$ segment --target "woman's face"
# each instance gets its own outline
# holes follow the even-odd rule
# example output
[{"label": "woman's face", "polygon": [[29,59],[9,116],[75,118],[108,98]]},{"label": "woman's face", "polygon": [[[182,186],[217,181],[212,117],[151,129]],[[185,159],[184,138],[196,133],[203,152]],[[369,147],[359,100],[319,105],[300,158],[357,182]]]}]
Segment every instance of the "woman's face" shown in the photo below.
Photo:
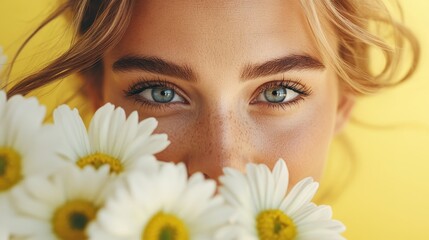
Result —
[{"label": "woman's face", "polygon": [[245,163],[264,163],[271,167],[280,158],[287,160],[292,184],[309,175],[319,180],[333,135],[346,119],[348,104],[343,104],[336,75],[321,59],[298,1],[273,0],[269,1],[170,1],[144,0],[136,3],[129,27],[119,44],[107,52],[104,57],[104,86],[102,90],[104,100],[125,108],[128,113],[137,109],[141,118],[156,117],[159,122],[157,132],[168,134],[172,145],[156,156],[162,160],[186,163],[190,172],[200,171],[214,179],[221,175],[223,167],[230,166],[244,170]]}]

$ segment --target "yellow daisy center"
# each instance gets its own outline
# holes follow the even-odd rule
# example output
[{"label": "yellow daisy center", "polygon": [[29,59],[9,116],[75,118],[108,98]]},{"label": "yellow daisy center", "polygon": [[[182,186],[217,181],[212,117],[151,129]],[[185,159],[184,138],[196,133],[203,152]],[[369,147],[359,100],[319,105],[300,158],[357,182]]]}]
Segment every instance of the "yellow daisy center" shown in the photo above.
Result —
[{"label": "yellow daisy center", "polygon": [[16,151],[11,148],[0,147],[0,191],[4,191],[10,188],[20,181],[21,177],[21,157]]},{"label": "yellow daisy center", "polygon": [[296,235],[296,228],[291,218],[279,210],[267,210],[260,213],[257,217],[257,228],[260,240],[292,240]]},{"label": "yellow daisy center", "polygon": [[97,209],[91,202],[82,200],[75,200],[66,203],[62,206],[58,208],[54,214],[52,221],[54,233],[59,237],[57,238],[65,240],[88,239],[85,233],[85,229],[90,221],[94,219],[96,215]]},{"label": "yellow daisy center", "polygon": [[181,220],[175,216],[170,214],[166,214],[162,212],[159,212],[151,218],[143,232],[141,239],[148,240],[188,240],[189,238],[188,231],[185,225],[182,220]]},{"label": "yellow daisy center", "polygon": [[119,173],[123,171],[123,166],[121,162],[117,159],[105,154],[101,153],[94,153],[78,160],[76,163],[79,167],[83,168],[88,165],[92,165],[93,166],[97,169],[101,166],[106,164],[110,166],[110,172],[113,173]]}]

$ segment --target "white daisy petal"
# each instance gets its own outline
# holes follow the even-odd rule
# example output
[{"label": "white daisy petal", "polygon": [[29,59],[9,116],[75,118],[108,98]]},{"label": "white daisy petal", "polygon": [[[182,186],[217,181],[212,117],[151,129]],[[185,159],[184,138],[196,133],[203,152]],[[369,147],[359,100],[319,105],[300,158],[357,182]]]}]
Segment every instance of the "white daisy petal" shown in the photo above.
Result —
[{"label": "white daisy petal", "polygon": [[257,210],[261,209],[263,207],[261,199],[263,194],[258,191],[258,174],[256,173],[257,171],[257,165],[253,164],[248,164],[246,168],[247,175],[246,175],[249,186],[250,192],[254,203]]},{"label": "white daisy petal", "polygon": [[[180,216],[185,216],[191,220],[193,220],[203,213],[206,209],[194,209],[194,206],[201,202],[209,202],[210,198],[212,198],[215,192],[216,188],[216,183],[212,180],[204,180],[203,174],[199,173],[193,175],[188,181],[187,188],[181,193],[182,195],[178,203],[182,206],[176,213]],[[199,192],[198,198],[195,197],[194,192]]]},{"label": "white daisy petal", "polygon": [[5,139],[5,144],[11,146],[20,146],[25,147],[28,146],[22,143],[27,140],[29,135],[32,136],[36,131],[37,133],[39,127],[41,127],[45,114],[46,110],[44,106],[39,105],[38,101],[34,98],[30,98],[26,99],[20,95],[14,95],[8,100],[7,105],[5,109],[5,113],[4,124],[10,126],[18,125],[19,127],[15,127],[5,128],[4,131],[6,132]]},{"label": "white daisy petal", "polygon": [[61,149],[60,139],[57,130],[51,125],[45,125],[40,127],[39,131],[37,135],[37,143],[25,143],[27,146],[27,151],[22,153],[23,158],[27,159],[25,166],[22,170],[24,175],[28,176],[33,175],[48,175],[56,171],[70,165],[66,162],[60,160],[57,154],[57,149]]},{"label": "white daisy petal", "polygon": [[[60,203],[65,201],[64,196],[61,195],[51,190],[50,185],[53,183],[48,179],[44,177],[37,177],[26,180],[23,184],[23,186],[20,190],[22,191],[21,194],[27,194],[31,196],[31,198],[37,200],[37,203],[45,204],[48,208],[50,204],[51,205],[56,205]],[[19,204],[23,206],[27,204]],[[30,200],[29,198],[25,200]],[[26,193],[23,191],[27,191]],[[20,197],[15,197],[18,198]],[[42,211],[45,212],[47,211]]]},{"label": "white daisy petal", "polygon": [[135,141],[128,146],[128,150],[130,150],[122,157],[125,159],[134,159],[140,156],[145,155],[150,155],[155,154],[165,149],[170,143],[167,139],[167,135],[165,134],[156,134],[149,137],[145,137],[141,136],[135,139]]},{"label": "white daisy petal", "polygon": [[[103,231],[103,227],[98,223],[95,223],[90,226],[90,231],[91,231],[97,234],[94,235],[97,235],[98,239],[106,240],[127,240],[127,239],[115,237],[110,234]],[[90,239],[97,240],[97,239],[92,238],[88,238]]]},{"label": "white daisy petal", "polygon": [[[13,219],[10,229],[15,238],[12,239],[56,239],[53,237],[47,236],[47,234],[46,234],[49,230],[49,226],[46,222],[40,221],[34,219],[28,220],[30,219]],[[39,235],[33,235],[34,232],[38,232],[41,234]],[[22,226],[26,226],[27,227],[22,227]]]},{"label": "white daisy petal", "polygon": [[338,221],[335,221],[330,219],[328,220],[324,220],[316,221],[301,223],[299,226],[299,231],[306,232],[316,231],[318,229],[331,230],[329,231],[336,232],[341,231],[339,232],[345,231],[345,228],[343,224]]},{"label": "white daisy petal", "polygon": [[112,117],[112,119],[109,126],[109,135],[107,139],[107,145],[109,150],[110,150],[113,157],[119,157],[120,147],[117,137],[118,136],[120,135],[120,131],[122,131],[122,129],[126,122],[126,116],[125,112],[122,108],[118,108],[114,110]]},{"label": "white daisy petal", "polygon": [[13,200],[12,204],[18,213],[23,215],[25,217],[33,218],[36,220],[47,220],[52,212],[51,213],[51,208],[48,203],[37,201],[33,201],[28,197],[28,193],[26,193],[26,189],[23,187],[21,188],[17,187],[12,192],[11,196]]},{"label": "white daisy petal", "polygon": [[281,209],[291,215],[297,210],[303,206],[304,205],[310,202],[316,192],[318,187],[318,183],[314,182],[313,182],[312,178],[305,178],[299,182],[293,187],[291,191],[281,204],[280,209]]},{"label": "white daisy petal", "polygon": [[153,118],[148,118],[142,121],[138,124],[138,132],[139,136],[145,137],[149,137],[157,127],[158,123],[156,119],[152,117]]},{"label": "white daisy petal", "polygon": [[[224,168],[224,175],[219,178],[220,182],[222,183],[224,187],[220,186],[220,192],[222,193],[223,197],[227,198],[229,203],[233,206],[242,207],[245,209],[252,210],[256,215],[256,210],[249,198],[251,198],[251,194],[249,185],[246,178],[244,174],[243,174],[237,170],[230,168]],[[240,189],[240,194],[238,194],[234,191],[237,189]]]},{"label": "white daisy petal", "polygon": [[128,117],[118,133],[116,137],[116,141],[115,145],[117,149],[117,156],[125,156],[125,150],[127,150],[127,146],[129,146],[133,141],[138,133],[137,128],[138,130],[138,113],[134,110]]},{"label": "white daisy petal", "polygon": [[296,223],[312,221],[321,220],[327,220],[332,218],[332,211],[330,207],[325,205],[317,206],[315,204],[311,203],[303,207],[290,216],[294,218],[294,219]]},{"label": "white daisy petal", "polygon": [[279,159],[276,163],[272,174],[274,179],[275,189],[273,195],[273,201],[276,205],[278,204],[280,205],[276,208],[280,207],[281,202],[286,194],[288,188],[289,180],[289,174],[288,169],[284,160],[283,159]]},{"label": "white daisy petal", "polygon": [[201,229],[201,232],[211,232],[210,228],[211,229],[218,229],[223,226],[225,225],[225,216],[233,216],[234,213],[235,215],[235,210],[231,207],[225,205],[224,203],[224,199],[219,196],[216,197],[212,199],[214,200],[207,202],[211,203],[209,207],[201,214],[205,216],[206,217],[198,219],[198,228]]},{"label": "white daisy petal", "polygon": [[107,142],[105,142],[108,138],[109,127],[111,119],[114,109],[114,105],[107,103],[96,111],[90,123],[89,129],[90,143],[93,148],[99,151],[103,152],[107,152]]},{"label": "white daisy petal", "polygon": [[274,199],[275,194],[276,182],[273,176],[268,168],[268,167],[264,169],[264,177],[265,181],[261,181],[262,184],[265,184],[264,189],[265,187],[264,196],[265,194],[264,206],[278,206],[280,203],[281,199]]},{"label": "white daisy petal", "polygon": [[62,105],[54,110],[53,114],[54,122],[58,129],[62,132],[64,141],[64,145],[61,150],[60,154],[65,157],[69,161],[73,162],[77,159],[83,156],[90,154],[89,141],[86,128],[83,122],[78,113],[77,109],[71,110],[67,105]]}]

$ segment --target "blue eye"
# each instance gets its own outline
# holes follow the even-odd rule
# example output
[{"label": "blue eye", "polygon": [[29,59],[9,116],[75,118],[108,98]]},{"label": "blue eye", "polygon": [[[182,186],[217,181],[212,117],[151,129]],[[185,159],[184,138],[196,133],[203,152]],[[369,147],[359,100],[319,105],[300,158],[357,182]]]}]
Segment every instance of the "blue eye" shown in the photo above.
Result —
[{"label": "blue eye", "polygon": [[299,93],[295,91],[284,86],[273,86],[275,87],[270,87],[264,90],[260,93],[256,99],[257,101],[262,102],[279,103],[283,103],[288,102],[293,100],[300,95]]},{"label": "blue eye", "polygon": [[275,88],[271,88],[264,91],[264,96],[267,101],[274,103],[282,102],[286,97],[287,93],[287,90],[283,87],[277,87]]},{"label": "blue eye", "polygon": [[161,103],[183,102],[184,102],[184,99],[175,93],[175,90],[171,88],[165,87],[159,86],[161,87],[150,87],[145,89],[139,93],[139,96],[150,102]]},{"label": "blue eye", "polygon": [[173,89],[171,89],[160,87],[156,87],[158,88],[152,88],[151,93],[152,98],[157,102],[159,102],[164,103],[169,102],[174,99],[175,93]]}]

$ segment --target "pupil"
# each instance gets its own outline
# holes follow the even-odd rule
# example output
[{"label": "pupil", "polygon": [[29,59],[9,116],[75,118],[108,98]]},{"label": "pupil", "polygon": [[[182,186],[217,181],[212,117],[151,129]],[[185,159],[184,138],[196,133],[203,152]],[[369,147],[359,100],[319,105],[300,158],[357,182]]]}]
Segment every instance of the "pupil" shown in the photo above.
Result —
[{"label": "pupil", "polygon": [[284,101],[284,100],[286,97],[286,89],[283,87],[276,87],[278,88],[273,88],[269,89],[264,92],[265,97],[268,102],[277,103]]},{"label": "pupil", "polygon": [[153,88],[152,93],[152,98],[157,102],[165,103],[169,102],[173,99],[175,94],[174,91],[174,90],[166,88],[161,88],[157,87],[159,88]]},{"label": "pupil", "polygon": [[87,216],[81,213],[77,212],[70,214],[70,224],[72,229],[79,230],[84,230],[88,222],[88,220]]}]

